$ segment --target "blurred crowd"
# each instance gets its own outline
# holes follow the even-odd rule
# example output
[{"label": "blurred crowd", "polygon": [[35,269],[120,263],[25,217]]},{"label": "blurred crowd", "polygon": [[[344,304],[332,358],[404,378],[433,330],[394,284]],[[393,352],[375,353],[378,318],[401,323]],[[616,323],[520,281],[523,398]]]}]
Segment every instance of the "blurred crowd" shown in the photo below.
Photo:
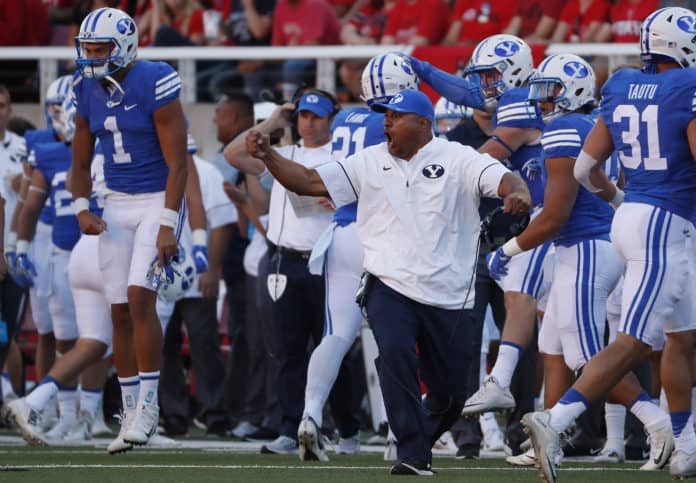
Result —
[{"label": "blurred crowd", "polygon": [[[107,0],[0,0],[0,18],[5,28],[0,31],[0,46],[72,45],[79,25],[88,12],[103,6],[119,7],[137,21],[140,46],[285,46],[406,44],[418,46],[435,45],[472,46],[492,34],[503,33],[516,35],[533,44],[556,42],[638,42],[640,22],[656,8],[666,6],[696,7],[695,0],[500,0],[495,2],[487,0]],[[202,101],[217,101],[223,93],[238,90],[260,101],[261,86],[273,85],[288,99],[299,84],[314,82],[315,65],[312,59],[294,59],[279,64],[260,60],[198,62],[198,98]],[[342,101],[351,101],[359,91],[359,75],[365,63],[346,61],[339,68],[339,85],[345,86]],[[20,83],[36,85],[33,79],[20,79]],[[61,68],[67,74],[72,65]]]}]

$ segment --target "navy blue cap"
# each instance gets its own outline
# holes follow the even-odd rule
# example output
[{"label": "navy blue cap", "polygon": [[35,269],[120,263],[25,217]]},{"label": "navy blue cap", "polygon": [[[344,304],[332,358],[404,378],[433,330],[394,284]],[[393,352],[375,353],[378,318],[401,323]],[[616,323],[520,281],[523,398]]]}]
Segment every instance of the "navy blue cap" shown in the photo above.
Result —
[{"label": "navy blue cap", "polygon": [[321,95],[312,92],[302,95],[297,108],[298,111],[310,111],[320,117],[326,117],[332,113],[334,109],[332,101]]},{"label": "navy blue cap", "polygon": [[377,112],[386,112],[386,110],[391,110],[396,112],[409,113],[413,113],[426,118],[432,122],[434,118],[434,109],[429,97],[420,91],[407,89],[401,91],[395,95],[386,103],[378,103],[372,104],[371,109]]}]

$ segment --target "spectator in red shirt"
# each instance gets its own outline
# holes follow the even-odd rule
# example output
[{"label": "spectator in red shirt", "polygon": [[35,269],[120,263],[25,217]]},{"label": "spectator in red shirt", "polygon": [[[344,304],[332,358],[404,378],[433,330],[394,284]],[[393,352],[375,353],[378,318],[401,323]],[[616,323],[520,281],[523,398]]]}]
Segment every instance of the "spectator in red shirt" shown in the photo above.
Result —
[{"label": "spectator in red shirt", "polygon": [[381,43],[385,45],[402,44],[407,44],[419,46],[440,44],[447,30],[448,20],[450,14],[448,5],[445,0],[397,0],[393,8],[388,11],[386,24]]},{"label": "spectator in red shirt", "polygon": [[507,26],[516,7],[518,0],[498,0],[494,1],[488,0],[457,0],[451,20],[450,28],[444,40],[444,45],[462,45],[466,44],[473,45],[488,37],[499,33]]},{"label": "spectator in red shirt", "polygon": [[610,3],[606,0],[570,0],[564,7],[562,13],[551,40],[553,43],[570,42],[574,43],[581,42],[605,42],[609,40],[609,31],[605,28],[609,20]]},{"label": "spectator in red shirt", "polygon": [[48,20],[47,7],[39,0],[0,0],[0,34],[0,46],[29,46],[46,45],[48,41]]},{"label": "spectator in red shirt", "polygon": [[[273,21],[272,46],[331,45],[339,45],[340,23],[332,6],[325,0],[281,0],[277,3]],[[298,87],[304,83],[314,84],[315,61],[307,59],[292,59],[284,62],[282,70],[283,84],[283,94],[285,99],[290,99]]]},{"label": "spectator in red shirt", "polygon": [[141,44],[146,45],[150,42],[156,46],[189,46],[204,45],[203,9],[197,6],[195,0],[155,0],[151,2],[152,8],[143,14],[140,24],[141,28],[139,32]]},{"label": "spectator in red shirt", "polygon": [[640,39],[640,26],[642,22],[647,16],[658,8],[658,0],[618,0],[611,10],[610,17],[611,23],[610,27],[611,32],[611,36],[614,42],[629,43],[638,43]]},{"label": "spectator in red shirt", "polygon": [[386,22],[387,16],[384,0],[368,0],[360,2],[362,5],[357,12],[350,17],[341,29],[340,38],[343,44],[352,45],[374,45],[379,44]]},{"label": "spectator in red shirt", "polygon": [[514,15],[503,33],[517,36],[522,38],[528,43],[544,43],[548,42],[554,31],[564,5],[564,0],[519,0]]}]

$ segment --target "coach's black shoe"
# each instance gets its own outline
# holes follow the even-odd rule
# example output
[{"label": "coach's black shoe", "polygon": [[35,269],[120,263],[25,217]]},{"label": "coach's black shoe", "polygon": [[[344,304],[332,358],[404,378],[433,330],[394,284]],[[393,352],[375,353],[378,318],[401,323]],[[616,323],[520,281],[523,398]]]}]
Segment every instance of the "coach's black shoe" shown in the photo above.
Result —
[{"label": "coach's black shoe", "polygon": [[400,475],[423,476],[433,476],[436,472],[432,468],[430,464],[421,461],[405,459],[407,460],[400,460],[393,465],[390,472],[391,475]]},{"label": "coach's black shoe", "polygon": [[480,444],[462,444],[458,449],[456,455],[456,459],[478,459],[480,451]]}]

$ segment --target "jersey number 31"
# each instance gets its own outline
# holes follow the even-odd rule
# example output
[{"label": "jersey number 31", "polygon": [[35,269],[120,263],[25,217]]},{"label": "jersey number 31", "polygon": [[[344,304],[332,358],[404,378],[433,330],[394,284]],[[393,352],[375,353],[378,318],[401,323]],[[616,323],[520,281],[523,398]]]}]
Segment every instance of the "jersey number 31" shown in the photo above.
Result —
[{"label": "jersey number 31", "polygon": [[[624,167],[631,169],[638,169],[642,162],[644,170],[667,170],[667,159],[660,156],[660,147],[658,125],[658,106],[654,104],[647,105],[643,111],[639,112],[635,105],[621,104],[616,107],[613,113],[613,123],[621,123],[623,119],[628,119],[628,129],[621,132],[622,142],[630,147],[630,154],[623,150],[619,152],[619,158]],[[643,156],[647,151],[647,157]]]}]

